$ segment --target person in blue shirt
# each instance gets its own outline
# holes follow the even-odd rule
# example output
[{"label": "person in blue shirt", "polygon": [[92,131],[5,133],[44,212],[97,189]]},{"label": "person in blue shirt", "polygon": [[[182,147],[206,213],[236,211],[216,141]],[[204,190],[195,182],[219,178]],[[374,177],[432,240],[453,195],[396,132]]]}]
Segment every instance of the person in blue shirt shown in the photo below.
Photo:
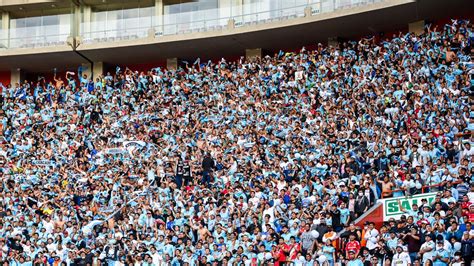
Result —
[{"label": "person in blue shirt", "polygon": [[[0,87],[0,170],[3,177],[0,236],[5,239],[28,232],[25,256],[52,258],[55,243],[44,243],[49,237],[56,239],[75,254],[81,247],[94,245],[95,254],[103,252],[105,243],[113,245],[124,241],[126,253],[134,258],[142,254],[145,246],[155,245],[154,263],[166,258],[165,265],[179,264],[179,256],[189,259],[187,248],[195,256],[211,255],[205,260],[221,264],[225,255],[231,263],[244,264],[242,257],[263,259],[276,242],[304,244],[311,261],[317,257],[313,248],[317,235],[323,236],[327,225],[343,226],[350,222],[350,210],[360,212],[371,207],[382,194],[387,197],[422,193],[422,186],[442,184],[438,190],[450,189],[436,203],[434,212],[424,197],[422,217],[414,205],[399,209],[417,222],[426,238],[447,238],[452,245],[445,243],[451,258],[461,243],[464,255],[470,250],[468,217],[459,215],[464,211],[455,208],[458,198],[468,192],[474,164],[472,144],[464,143],[459,136],[474,128],[474,114],[469,105],[469,89],[473,80],[467,73],[474,68],[469,55],[458,52],[470,45],[458,29],[470,30],[458,21],[448,33],[433,31],[423,35],[403,34],[378,44],[373,41],[347,42],[342,49],[319,46],[317,50],[271,56],[252,61],[210,63],[178,70],[156,69],[146,72],[116,69],[114,75],[86,77],[81,70],[45,87],[48,81],[30,82],[25,81]],[[394,219],[389,228],[381,230],[377,245],[394,248],[400,244],[401,230]],[[182,171],[178,186],[172,180],[175,173],[169,162],[173,157],[186,160],[195,179],[181,185],[187,171]],[[455,59],[449,63],[440,60],[455,35]],[[410,264],[409,253],[402,252],[385,258],[398,261],[398,266]],[[123,142],[139,141],[147,144],[141,149],[129,150]],[[387,189],[374,187],[377,176],[386,178]],[[319,250],[330,258],[334,247],[326,245]],[[126,257],[113,248],[113,263]],[[365,192],[368,202],[355,200],[358,191]],[[306,254],[297,255],[294,261],[300,263]],[[348,264],[360,265],[356,258],[350,258]],[[414,196],[410,203],[419,204],[420,197]],[[210,154],[208,163],[204,163],[203,154]],[[347,232],[361,235],[351,226]],[[51,160],[51,166],[37,163]],[[150,265],[146,256],[139,261]],[[205,172],[204,185],[198,183]],[[395,187],[409,189],[392,192]],[[423,255],[431,261],[431,254]]]},{"label": "person in blue shirt", "polygon": [[346,266],[364,266],[364,264],[359,258],[355,257],[355,252],[354,250],[350,250],[349,253],[349,257],[346,263]]},{"label": "person in blue shirt", "polygon": [[334,247],[332,245],[332,241],[328,239],[322,249],[323,254],[325,255],[329,264],[329,266],[333,266],[336,259],[336,251]]},{"label": "person in blue shirt", "polygon": [[452,221],[450,226],[446,229],[447,234],[446,237],[447,239],[451,239],[453,237],[458,241],[460,241],[462,237],[463,233],[463,232],[459,226],[458,222],[454,221]]},{"label": "person in blue shirt", "polygon": [[433,262],[433,266],[447,266],[450,261],[450,255],[448,251],[444,249],[444,241],[442,240],[438,240],[437,243],[437,249],[434,253]]},{"label": "person in blue shirt", "polygon": [[192,250],[188,248],[186,251],[187,252],[183,254],[182,258],[183,262],[188,263],[190,264],[188,265],[197,265],[197,260],[198,258],[196,254],[193,254]]},{"label": "person in blue shirt", "polygon": [[180,250],[175,250],[175,253],[171,262],[171,266],[181,266],[183,263],[181,252]]},{"label": "person in blue shirt", "polygon": [[350,217],[350,210],[346,207],[346,203],[342,202],[340,205],[339,209],[340,213],[340,224],[344,227],[349,225]]},{"label": "person in blue shirt", "polygon": [[163,252],[164,254],[168,254],[169,256],[173,256],[174,252],[175,252],[175,248],[172,244],[171,239],[171,237],[167,237],[166,240],[166,244],[163,248]]}]

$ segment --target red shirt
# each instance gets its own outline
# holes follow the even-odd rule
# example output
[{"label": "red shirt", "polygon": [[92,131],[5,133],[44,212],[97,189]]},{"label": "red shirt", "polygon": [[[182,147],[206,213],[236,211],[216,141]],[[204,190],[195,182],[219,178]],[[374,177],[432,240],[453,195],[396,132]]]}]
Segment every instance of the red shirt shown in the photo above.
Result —
[{"label": "red shirt", "polygon": [[471,212],[468,214],[469,220],[471,223],[474,222],[474,213]]},{"label": "red shirt", "polygon": [[294,260],[297,259],[297,256],[301,249],[301,245],[299,243],[295,243],[291,245],[290,243],[289,248],[289,258],[290,260]]},{"label": "red shirt", "polygon": [[355,251],[353,252],[358,253],[360,249],[360,243],[356,240],[352,241],[349,241],[346,245],[346,251]]},{"label": "red shirt", "polygon": [[469,202],[464,202],[461,204],[461,208],[464,209],[468,210],[469,208],[469,207],[472,203],[468,201]]},{"label": "red shirt", "polygon": [[286,257],[283,250],[282,249],[278,247],[276,250],[271,252],[273,257],[276,261],[274,265],[277,266],[281,265],[280,264],[280,262],[284,262],[286,261]]},{"label": "red shirt", "polygon": [[278,245],[278,250],[286,252],[289,252],[290,248],[290,245],[289,245],[285,243],[281,244]]}]

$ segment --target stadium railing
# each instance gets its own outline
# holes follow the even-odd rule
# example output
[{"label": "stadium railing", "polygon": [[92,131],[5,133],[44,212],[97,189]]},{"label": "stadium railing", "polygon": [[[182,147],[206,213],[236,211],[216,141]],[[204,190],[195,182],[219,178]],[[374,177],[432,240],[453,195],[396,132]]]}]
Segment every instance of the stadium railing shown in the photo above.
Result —
[{"label": "stadium railing", "polygon": [[[275,5],[263,8],[254,4],[248,4],[240,6],[221,7],[217,9],[204,10],[166,15],[88,22],[83,22],[78,25],[79,36],[85,45],[86,44],[149,38],[157,38],[161,36],[187,34],[191,33],[224,30],[233,27],[238,28],[253,25],[298,18],[332,12],[342,9],[364,6],[379,2],[384,2],[389,0],[308,0],[303,4],[299,1],[293,1],[277,0]],[[0,49],[28,48],[63,45],[71,34],[64,34],[64,28],[74,28],[69,25],[55,25],[28,27],[5,30],[0,30]],[[71,16],[71,23],[73,23],[73,16]]]}]

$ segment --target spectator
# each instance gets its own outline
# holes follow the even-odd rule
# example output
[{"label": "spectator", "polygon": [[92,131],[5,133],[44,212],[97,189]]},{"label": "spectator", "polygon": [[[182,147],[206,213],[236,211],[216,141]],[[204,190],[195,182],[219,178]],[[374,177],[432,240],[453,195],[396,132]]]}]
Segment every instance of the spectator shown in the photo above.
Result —
[{"label": "spectator", "polygon": [[[342,263],[358,266],[364,264],[405,265],[418,263],[441,265],[460,262],[456,255],[467,265],[471,265],[474,211],[472,132],[474,119],[471,103],[473,65],[471,61],[472,25],[470,21],[456,20],[440,28],[428,25],[422,34],[411,33],[343,42],[334,47],[319,45],[315,48],[251,59],[183,64],[175,70],[155,68],[143,72],[117,68],[115,72],[97,76],[95,82],[81,71],[34,82],[23,80],[17,84],[0,85],[0,175],[2,179],[0,213],[0,260],[4,265],[54,264],[181,265],[282,264],[289,260],[305,265]],[[382,197],[410,196],[428,191],[437,193],[433,201],[423,199],[403,208],[401,219],[391,219],[380,227],[371,222],[362,231],[353,224]]]},{"label": "spectator", "polygon": [[407,266],[411,264],[411,261],[408,253],[403,250],[405,249],[401,246],[397,246],[396,251],[396,252],[393,256],[392,266],[398,265]]}]

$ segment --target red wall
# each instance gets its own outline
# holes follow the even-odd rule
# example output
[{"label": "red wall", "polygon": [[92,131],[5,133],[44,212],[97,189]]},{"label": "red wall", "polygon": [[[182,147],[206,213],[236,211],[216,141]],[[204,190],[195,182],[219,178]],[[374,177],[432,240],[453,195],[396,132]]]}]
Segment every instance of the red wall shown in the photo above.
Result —
[{"label": "red wall", "polygon": [[[0,83],[1,83],[6,86],[6,85],[10,84],[11,78],[11,72],[9,71],[0,71]],[[1,91],[1,87],[0,89]]]},{"label": "red wall", "polygon": [[[32,81],[36,83],[38,81],[38,77],[44,77],[47,83],[49,83],[51,80],[54,84],[54,73],[52,72],[41,73],[31,72],[27,72],[24,78],[30,82],[32,82]],[[57,78],[61,77],[64,82],[65,80],[65,71],[59,71],[55,74]],[[73,71],[71,71],[75,73],[77,80],[77,70]]]},{"label": "red wall", "polygon": [[381,205],[379,206],[369,214],[367,215],[362,219],[356,223],[356,226],[363,228],[365,222],[372,222],[375,224],[375,228],[380,228],[383,224],[384,221],[382,220],[384,219],[383,212],[383,204],[379,204]]}]

